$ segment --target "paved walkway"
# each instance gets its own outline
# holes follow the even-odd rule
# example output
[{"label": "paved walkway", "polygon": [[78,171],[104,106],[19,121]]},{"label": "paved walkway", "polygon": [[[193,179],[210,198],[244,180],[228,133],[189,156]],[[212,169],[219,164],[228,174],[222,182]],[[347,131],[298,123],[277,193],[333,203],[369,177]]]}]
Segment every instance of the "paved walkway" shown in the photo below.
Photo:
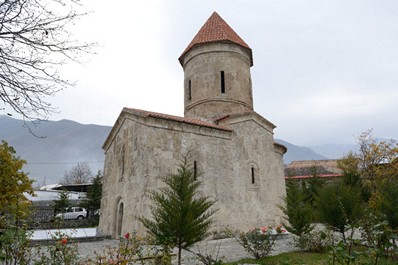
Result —
[{"label": "paved walkway", "polygon": [[[210,254],[214,257],[217,257],[227,262],[237,261],[246,258],[252,258],[238,243],[235,238],[227,238],[227,239],[204,241],[191,248],[192,251],[204,254]],[[108,247],[106,246],[117,246],[118,240],[103,239],[105,240],[94,242],[86,242],[78,243],[79,252],[82,258],[95,257],[94,252],[100,253]],[[282,238],[277,239],[272,255],[299,250],[292,246],[292,236],[287,235]],[[183,264],[189,265],[204,264],[195,260],[194,255],[184,250],[183,255]]]},{"label": "paved walkway", "polygon": [[[95,258],[96,254],[95,253],[101,254],[109,247],[117,247],[119,240],[96,238],[96,228],[81,228],[79,229],[68,229],[34,230],[31,239],[37,241],[44,241],[51,240],[54,235],[58,232],[66,234],[73,238],[77,239],[78,241],[85,240],[88,238],[97,239],[103,239],[98,241],[80,242],[78,244],[78,249],[81,259]],[[214,258],[218,258],[228,262],[237,261],[246,258],[252,258],[252,256],[245,251],[242,246],[239,245],[235,238],[226,238],[226,239],[203,241],[191,248],[191,251],[200,253],[210,255]],[[292,246],[292,235],[284,235],[276,240],[272,255],[299,250]],[[185,251],[182,253],[184,265],[190,265],[203,264],[196,260],[195,255],[189,252]],[[173,253],[177,253],[176,249]]]}]

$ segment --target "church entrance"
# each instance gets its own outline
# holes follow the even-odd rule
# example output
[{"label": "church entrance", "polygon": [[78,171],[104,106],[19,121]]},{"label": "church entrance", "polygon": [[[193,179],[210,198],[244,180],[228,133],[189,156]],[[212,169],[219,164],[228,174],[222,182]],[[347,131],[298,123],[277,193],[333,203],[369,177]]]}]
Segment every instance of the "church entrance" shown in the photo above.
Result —
[{"label": "church entrance", "polygon": [[117,212],[116,225],[116,237],[122,236],[121,235],[122,231],[123,217],[124,206],[123,202],[120,202],[118,208]]}]

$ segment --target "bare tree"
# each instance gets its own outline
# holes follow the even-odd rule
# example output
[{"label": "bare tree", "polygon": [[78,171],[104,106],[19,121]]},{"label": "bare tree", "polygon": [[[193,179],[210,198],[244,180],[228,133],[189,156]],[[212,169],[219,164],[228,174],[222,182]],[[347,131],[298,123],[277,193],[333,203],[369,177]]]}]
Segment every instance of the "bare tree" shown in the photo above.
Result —
[{"label": "bare tree", "polygon": [[70,170],[65,172],[64,177],[62,181],[63,184],[80,184],[85,183],[91,180],[92,174],[90,167],[84,162],[80,163],[79,163],[74,167]]},{"label": "bare tree", "polygon": [[73,39],[70,29],[75,20],[88,13],[78,11],[81,7],[77,0],[0,0],[0,101],[4,102],[4,107],[0,106],[0,110],[6,113],[10,109],[21,115],[25,121],[45,120],[57,110],[45,98],[53,95],[57,92],[73,84],[69,81],[62,78],[57,71],[58,66],[68,62],[80,62],[82,53],[88,53],[93,44],[87,43],[80,43]]}]

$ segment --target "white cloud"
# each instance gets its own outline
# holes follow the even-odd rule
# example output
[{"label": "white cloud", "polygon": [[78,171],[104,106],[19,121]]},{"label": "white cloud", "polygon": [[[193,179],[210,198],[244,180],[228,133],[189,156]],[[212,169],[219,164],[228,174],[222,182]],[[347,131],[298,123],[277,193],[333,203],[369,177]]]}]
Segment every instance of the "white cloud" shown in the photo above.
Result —
[{"label": "white cloud", "polygon": [[277,125],[275,137],[296,143],[353,141],[353,134],[373,127],[383,138],[396,133],[398,121],[392,113],[397,113],[398,85],[398,16],[398,1],[295,1],[291,0],[247,1],[239,0],[227,5],[224,1],[212,1],[208,0],[197,2],[177,0],[163,1],[128,1],[110,2],[87,0],[94,13],[83,20],[76,34],[85,40],[90,39],[99,42],[98,55],[92,57],[91,62],[82,67],[74,65],[65,69],[64,74],[80,81],[76,87],[60,93],[50,100],[63,112],[52,119],[73,119],[80,122],[112,125],[121,110],[125,106],[179,115],[183,115],[183,71],[177,60],[178,57],[213,11],[217,11],[253,49],[255,65],[252,69],[255,107],[258,112]]}]

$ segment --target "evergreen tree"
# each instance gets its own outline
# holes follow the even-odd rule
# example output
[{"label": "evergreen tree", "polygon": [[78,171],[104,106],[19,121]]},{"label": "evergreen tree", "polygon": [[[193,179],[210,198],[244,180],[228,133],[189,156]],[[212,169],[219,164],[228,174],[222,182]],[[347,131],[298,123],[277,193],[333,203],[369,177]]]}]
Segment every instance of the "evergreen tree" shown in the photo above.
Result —
[{"label": "evergreen tree", "polygon": [[67,190],[62,190],[59,195],[59,196],[58,200],[55,200],[54,205],[54,212],[55,214],[60,213],[65,213],[67,208],[71,206],[70,205],[69,194]]},{"label": "evergreen tree", "polygon": [[181,265],[181,253],[182,249],[188,249],[195,243],[205,239],[208,235],[208,231],[212,222],[211,216],[216,212],[210,209],[215,202],[206,197],[202,197],[198,196],[198,189],[201,183],[197,180],[194,180],[193,173],[188,162],[189,155],[185,155],[179,167],[177,174],[171,175],[164,178],[166,186],[157,191],[152,191],[149,196],[153,202],[151,209],[153,219],[141,218],[139,219],[147,229],[150,235],[154,236],[157,243],[163,246],[176,246],[178,249],[178,264]]},{"label": "evergreen tree", "polygon": [[87,209],[88,215],[89,216],[95,212],[95,211],[100,209],[101,204],[102,190],[102,176],[100,171],[98,171],[96,176],[94,177],[92,182],[92,186],[88,188],[86,196],[83,200],[81,204],[81,206]]},{"label": "evergreen tree", "polygon": [[365,204],[362,198],[360,189],[356,187],[351,187],[344,184],[344,182],[337,182],[324,187],[320,193],[317,203],[321,221],[331,226],[333,230],[341,233],[341,234],[345,242],[345,232],[347,231],[347,227],[355,225],[360,221],[364,214]]},{"label": "evergreen tree", "polygon": [[289,222],[284,225],[288,231],[298,236],[298,245],[303,252],[305,245],[305,236],[311,232],[314,227],[311,223],[313,219],[313,212],[311,207],[307,199],[306,192],[300,187],[300,183],[296,180],[292,179],[286,182],[287,191],[287,195],[285,198],[285,204],[282,208],[285,215],[285,219]]},{"label": "evergreen tree", "polygon": [[312,213],[311,215],[314,222],[318,221],[317,211],[317,207],[316,203],[320,192],[325,185],[325,180],[320,178],[318,174],[314,171],[312,177],[303,181],[302,184],[302,191],[305,197],[304,201],[312,208]]},{"label": "evergreen tree", "polygon": [[372,194],[371,195],[371,190],[369,185],[364,180],[361,174],[360,170],[358,166],[359,161],[357,157],[351,152],[350,153],[338,161],[338,165],[342,172],[343,177],[342,182],[343,180],[344,185],[348,186],[352,188],[359,188],[363,201],[367,203],[370,199]]},{"label": "evergreen tree", "polygon": [[376,210],[382,214],[383,218],[388,221],[390,228],[396,231],[398,230],[398,181],[392,181],[394,182],[385,183],[379,186],[380,192],[375,205]]}]

